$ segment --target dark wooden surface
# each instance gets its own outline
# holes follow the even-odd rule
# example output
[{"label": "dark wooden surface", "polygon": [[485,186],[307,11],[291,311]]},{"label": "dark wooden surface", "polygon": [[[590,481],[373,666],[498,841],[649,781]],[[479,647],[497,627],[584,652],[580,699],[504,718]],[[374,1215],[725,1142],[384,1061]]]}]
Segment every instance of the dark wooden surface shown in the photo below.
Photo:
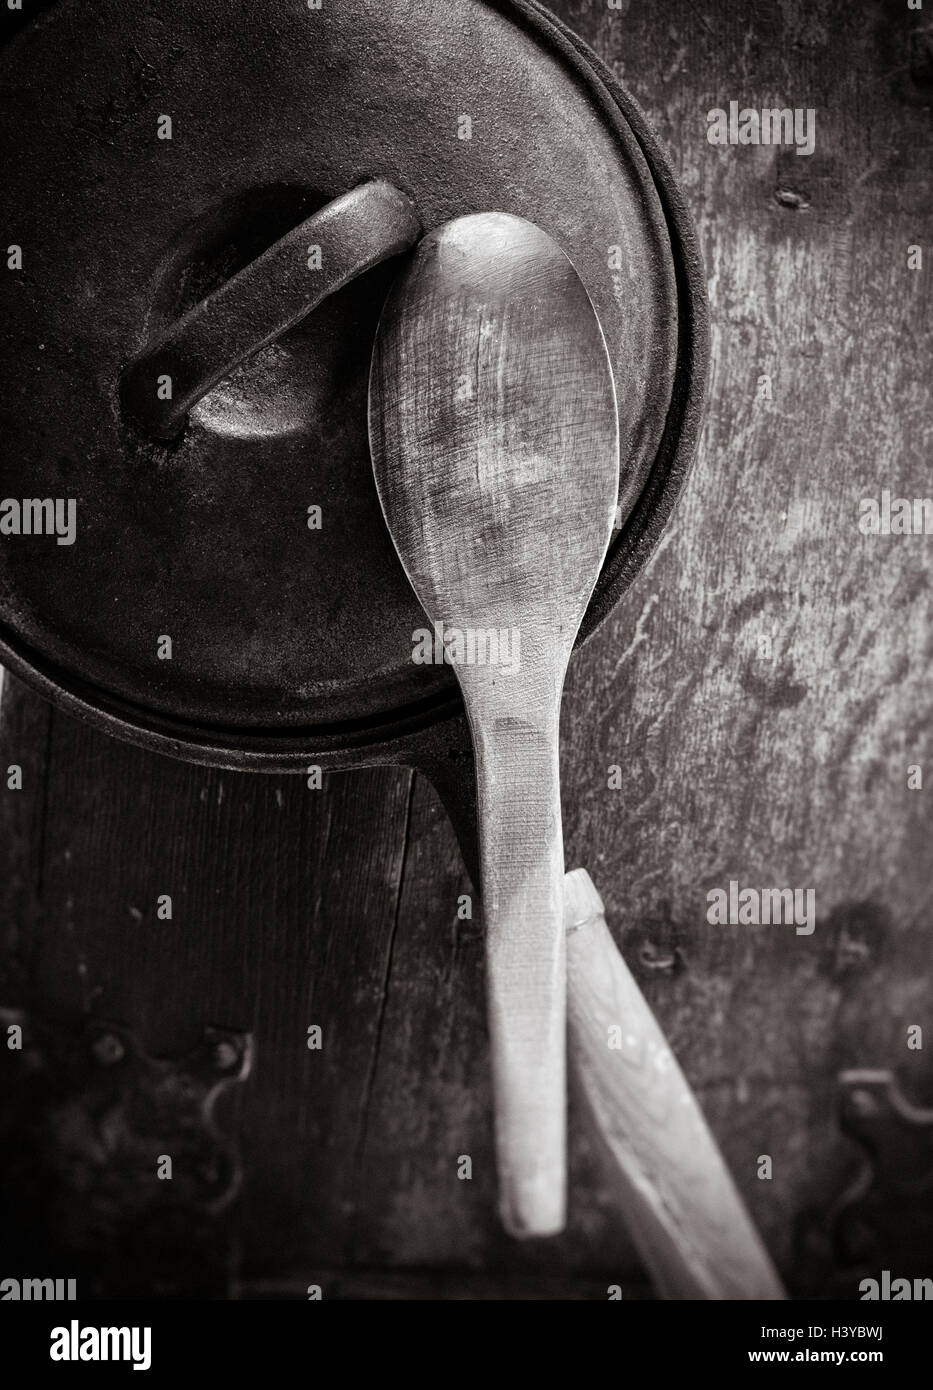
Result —
[{"label": "dark wooden surface", "polygon": [[[572,665],[564,704],[562,764],[567,866],[586,865],[606,903],[608,921],[700,1100],[774,1257],[799,1282],[793,1230],[805,1209],[827,1210],[854,1171],[857,1150],[840,1133],[834,1109],[840,1068],[892,1068],[912,1101],[933,1104],[930,929],[933,659],[931,537],[863,538],[856,525],[862,496],[930,493],[931,58],[928,17],[895,3],[730,4],[691,0],[623,7],[567,0],[552,7],[600,51],[642,103],[667,143],[699,224],[713,310],[713,368],[709,407],[696,468],[660,553],[610,621]],[[319,1281],[333,1293],[419,1296],[435,1286],[452,1295],[599,1296],[610,1281],[637,1295],[645,1282],[575,1110],[572,1115],[571,1226],[556,1242],[518,1246],[497,1225],[479,920],[457,922],[458,895],[470,892],[451,828],[424,778],[389,769],[327,775],[319,792],[297,779],[205,772],[125,747],[71,722],[12,682],[5,697],[0,764],[22,763],[25,789],[2,792],[2,1003],[64,1018],[90,1014],[131,1024],[152,1053],[173,1055],[196,1043],[205,1023],[253,1031],[257,1063],[222,1120],[238,1134],[247,1180],[225,1219],[239,1244],[242,1279],[282,1293]],[[814,107],[818,111],[816,154],[707,145],[706,111],[730,102]],[[745,885],[814,887],[817,931],[708,926],[705,891],[736,878]],[[907,790],[907,765],[923,764],[928,786]],[[907,1025],[925,1026],[925,1050],[907,1050]],[[907,245],[923,245],[924,271],[907,270]],[[157,921],[156,897],[172,894],[174,919]],[[323,1050],[305,1048],[307,1026],[323,1026]],[[472,1156],[473,1181],[457,1180],[458,1155]],[[774,1179],[757,1180],[757,1158],[772,1155]],[[773,401],[758,400],[759,375],[772,376]],[[623,789],[608,790],[609,765],[623,767]],[[773,659],[759,660],[759,637],[772,637]]]}]

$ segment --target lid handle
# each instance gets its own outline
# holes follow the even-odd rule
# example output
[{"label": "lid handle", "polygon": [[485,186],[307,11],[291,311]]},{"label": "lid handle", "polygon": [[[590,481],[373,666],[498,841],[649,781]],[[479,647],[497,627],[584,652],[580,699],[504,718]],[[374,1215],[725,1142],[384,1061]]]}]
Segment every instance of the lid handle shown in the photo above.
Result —
[{"label": "lid handle", "polygon": [[[184,428],[188,412],[221,378],[293,327],[325,299],[368,269],[407,250],[420,238],[423,228],[411,200],[385,180],[367,182],[333,201],[291,231],[173,324],[125,368],[121,381],[122,408],[142,427],[159,438],[170,439]],[[320,246],[320,269],[308,268],[308,245]]]}]

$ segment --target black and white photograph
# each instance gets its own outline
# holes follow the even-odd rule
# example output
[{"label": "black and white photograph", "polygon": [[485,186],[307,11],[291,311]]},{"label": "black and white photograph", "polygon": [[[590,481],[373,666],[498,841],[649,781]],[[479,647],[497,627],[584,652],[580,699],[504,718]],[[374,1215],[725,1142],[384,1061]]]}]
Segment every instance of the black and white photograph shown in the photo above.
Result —
[{"label": "black and white photograph", "polygon": [[[22,1375],[201,1371],[181,1331],[213,1316],[229,1368],[280,1303],[282,1337],[366,1336],[361,1303],[638,1303],[587,1314],[584,1326],[658,1365],[868,1364],[904,1375],[933,1271],[933,0],[93,0],[0,0],[0,1347],[16,1345]],[[518,1326],[458,1313],[462,1332]]]}]

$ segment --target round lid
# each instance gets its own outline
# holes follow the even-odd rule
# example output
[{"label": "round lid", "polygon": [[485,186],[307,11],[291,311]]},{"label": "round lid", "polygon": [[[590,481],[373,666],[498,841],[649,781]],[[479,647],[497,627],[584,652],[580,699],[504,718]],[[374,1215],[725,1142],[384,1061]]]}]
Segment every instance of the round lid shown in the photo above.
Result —
[{"label": "round lid", "polygon": [[[412,663],[412,632],[424,622],[382,520],[368,453],[366,394],[374,331],[397,261],[368,270],[214,386],[191,410],[182,433],[166,441],[147,433],[121,406],[120,375],[169,326],[310,215],[367,180],[385,180],[409,197],[426,229],[465,213],[497,209],[536,222],[568,251],[600,315],[615,375],[621,430],[620,520],[666,512],[678,485],[676,454],[686,395],[697,395],[694,307],[684,289],[684,249],[670,213],[667,171],[631,103],[557,22],[522,0],[327,0],[316,10],[299,0],[179,0],[132,8],[117,0],[61,0],[4,48],[0,173],[21,265],[3,276],[5,440],[0,476],[0,636],[7,660],[46,689],[116,715],[134,729],[237,748],[268,742],[307,748],[323,737],[373,737],[451,699],[452,671]],[[612,553],[584,632],[604,613],[626,578],[625,562]]]}]

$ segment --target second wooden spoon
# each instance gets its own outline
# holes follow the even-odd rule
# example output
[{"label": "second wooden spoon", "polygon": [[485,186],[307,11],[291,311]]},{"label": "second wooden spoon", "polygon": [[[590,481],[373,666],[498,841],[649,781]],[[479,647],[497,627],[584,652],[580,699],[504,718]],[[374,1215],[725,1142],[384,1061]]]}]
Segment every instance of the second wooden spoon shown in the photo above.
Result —
[{"label": "second wooden spoon", "polygon": [[376,481],[387,523],[416,595],[446,646],[462,690],[475,750],[501,1217],[517,1236],[553,1234],[563,1228],[566,1213],[565,950],[558,732],[562,688],[572,648],[608,547],[619,489],[618,419],[612,371],[599,321],[576,270],[559,246],[540,228],[513,216],[491,212],[457,219],[427,235],[387,301],[377,335],[370,387],[370,436]]}]

